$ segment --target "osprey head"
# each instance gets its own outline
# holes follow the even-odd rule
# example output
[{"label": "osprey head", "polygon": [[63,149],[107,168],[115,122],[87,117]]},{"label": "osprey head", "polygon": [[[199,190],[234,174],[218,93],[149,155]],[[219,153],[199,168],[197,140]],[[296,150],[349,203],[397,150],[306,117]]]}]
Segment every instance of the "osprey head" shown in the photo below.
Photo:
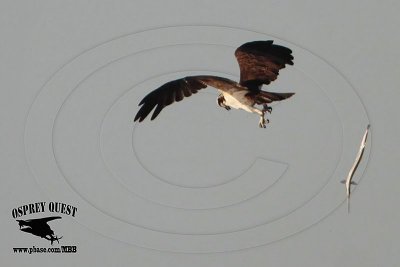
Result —
[{"label": "osprey head", "polygon": [[221,94],[220,94],[217,99],[217,104],[221,107],[225,107],[223,108],[227,107],[225,105],[225,99],[223,95]]}]

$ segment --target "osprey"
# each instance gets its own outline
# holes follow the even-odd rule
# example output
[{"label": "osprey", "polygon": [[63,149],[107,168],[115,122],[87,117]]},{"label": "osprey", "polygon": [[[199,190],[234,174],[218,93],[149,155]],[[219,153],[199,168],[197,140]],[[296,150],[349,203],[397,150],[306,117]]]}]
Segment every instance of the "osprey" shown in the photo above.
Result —
[{"label": "osprey", "polygon": [[58,216],[54,216],[52,217],[48,217],[36,219],[22,220],[15,220],[19,223],[20,230],[46,239],[50,241],[52,246],[54,241],[57,241],[59,244],[59,240],[63,237],[59,237],[55,235],[54,236],[54,232],[47,223],[50,221],[57,219],[61,219],[63,217]]},{"label": "osprey", "polygon": [[[208,75],[189,76],[168,82],[150,93],[142,99],[138,106],[142,106],[135,117],[134,121],[142,122],[155,107],[151,120],[156,118],[163,108],[175,102],[181,101],[184,97],[188,97],[200,90],[210,86],[218,89],[219,93],[217,100],[218,105],[228,110],[232,108],[244,110],[251,113],[255,113],[260,116],[259,127],[265,128],[269,120],[265,120],[264,116],[266,112],[271,113],[272,109],[268,104],[276,101],[280,101],[291,97],[295,93],[285,93],[269,92],[261,90],[262,85],[268,85],[272,81],[276,80],[280,69],[284,68],[286,64],[293,65],[293,60],[292,51],[288,48],[273,44],[272,40],[266,41],[255,41],[246,43],[237,48],[235,53],[240,69],[240,79],[239,83],[226,78]],[[262,106],[258,109],[256,105]]]}]

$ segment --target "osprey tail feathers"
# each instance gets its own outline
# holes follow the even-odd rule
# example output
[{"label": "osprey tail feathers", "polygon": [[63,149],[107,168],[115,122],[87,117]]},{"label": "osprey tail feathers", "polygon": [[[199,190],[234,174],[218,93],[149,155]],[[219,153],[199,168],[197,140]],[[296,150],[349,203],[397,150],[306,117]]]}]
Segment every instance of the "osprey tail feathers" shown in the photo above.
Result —
[{"label": "osprey tail feathers", "polygon": [[271,92],[261,91],[257,94],[255,99],[257,104],[261,104],[270,103],[276,101],[280,101],[289,98],[295,94],[296,93],[279,93]]}]

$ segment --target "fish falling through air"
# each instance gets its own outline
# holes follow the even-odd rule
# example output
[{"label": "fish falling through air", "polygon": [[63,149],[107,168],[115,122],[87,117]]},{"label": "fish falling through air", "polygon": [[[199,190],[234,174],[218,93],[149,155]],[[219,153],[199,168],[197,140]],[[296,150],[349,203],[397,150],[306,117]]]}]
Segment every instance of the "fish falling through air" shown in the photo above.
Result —
[{"label": "fish falling through air", "polygon": [[341,183],[344,183],[346,188],[348,213],[349,211],[350,213],[350,201],[351,189],[351,185],[356,185],[358,184],[353,181],[352,181],[354,174],[357,169],[360,162],[364,153],[365,148],[369,130],[370,126],[369,124],[363,136],[358,153],[351,169],[350,170],[346,179],[341,181]]}]

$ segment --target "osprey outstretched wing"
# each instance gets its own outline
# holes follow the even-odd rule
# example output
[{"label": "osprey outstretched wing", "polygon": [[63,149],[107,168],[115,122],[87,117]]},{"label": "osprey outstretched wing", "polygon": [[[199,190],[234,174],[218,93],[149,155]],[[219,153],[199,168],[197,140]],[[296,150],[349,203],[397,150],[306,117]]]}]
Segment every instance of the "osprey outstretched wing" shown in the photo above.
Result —
[{"label": "osprey outstretched wing", "polygon": [[[189,76],[168,82],[145,96],[139,104],[141,107],[135,117],[134,121],[142,122],[155,107],[151,120],[156,118],[163,108],[175,102],[181,101],[184,97],[188,97],[209,86],[216,88],[220,91],[217,101],[218,105],[228,110],[232,108],[244,110],[253,113],[257,113],[260,117],[259,126],[265,128],[266,124],[264,116],[266,112],[271,112],[272,108],[267,105],[272,102],[282,100],[290,97],[295,93],[281,93],[262,91],[261,88],[263,84],[267,85],[272,81],[276,80],[280,69],[284,68],[286,64],[293,65],[293,58],[291,50],[282,46],[276,45],[271,41],[257,41],[245,43],[235,51],[235,55],[238,61],[240,69],[240,83],[222,77],[205,75],[193,76]],[[255,107],[256,104],[264,106],[260,109]]]},{"label": "osprey outstretched wing", "polygon": [[[189,76],[184,78],[168,82],[157,89],[153,91],[143,98],[139,105],[142,105],[139,111],[136,115],[135,120],[143,121],[152,110],[156,107],[156,108],[152,115],[151,120],[156,118],[163,108],[175,102],[181,101],[184,97],[188,97],[209,86],[217,88],[223,91],[227,91],[232,88],[240,87],[240,85],[235,82],[225,78],[214,76]],[[246,88],[241,89],[246,91]]]},{"label": "osprey outstretched wing", "polygon": [[243,45],[236,49],[235,54],[239,64],[240,70],[240,84],[253,89],[258,88],[264,84],[267,85],[272,81],[276,80],[279,74],[279,70],[285,67],[286,64],[293,65],[293,56],[291,55],[292,51],[285,47],[273,44],[273,41],[257,41],[243,44]]}]

